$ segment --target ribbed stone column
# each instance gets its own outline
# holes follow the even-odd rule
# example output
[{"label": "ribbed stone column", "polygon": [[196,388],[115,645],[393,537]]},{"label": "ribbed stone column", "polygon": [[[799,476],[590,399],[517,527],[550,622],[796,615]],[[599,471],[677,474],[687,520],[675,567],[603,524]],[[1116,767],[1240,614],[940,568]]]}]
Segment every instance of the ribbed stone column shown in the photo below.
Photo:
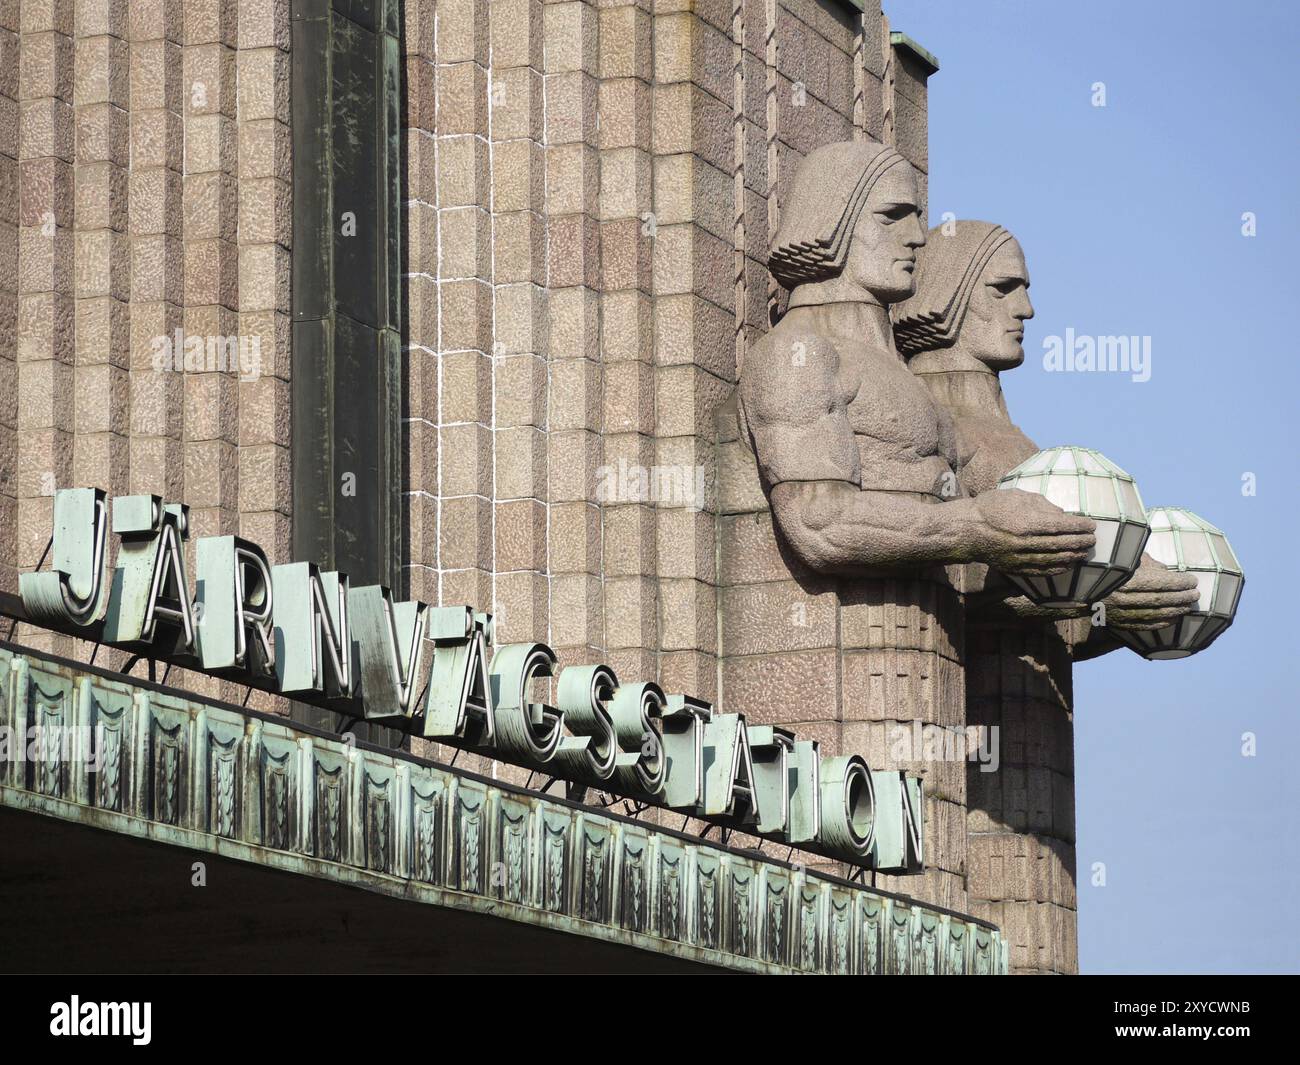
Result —
[{"label": "ribbed stone column", "polygon": [[970,913],[996,923],[1008,940],[1013,972],[1077,972],[1077,907],[1075,863],[1073,743],[1071,658],[1068,645],[1056,626],[1026,627],[972,623],[967,628],[967,723],[998,729],[996,740],[1001,762],[996,772],[982,772],[977,762],[967,765]]},{"label": "ribbed stone column", "polygon": [[[19,198],[9,194],[0,205],[0,464],[7,472],[16,469],[19,450],[17,387],[18,377],[18,296]],[[11,473],[0,478],[0,590],[17,592],[18,532],[18,487]],[[0,113],[15,116],[18,112],[19,85],[17,75],[19,48],[19,18],[17,10],[7,9],[0,13],[0,65],[5,70],[0,82]],[[17,124],[12,121],[0,127],[0,181],[6,189],[20,188]]]},{"label": "ribbed stone column", "polygon": [[[183,12],[163,5],[141,6],[134,10],[129,24],[132,73],[129,98],[131,150],[128,229],[131,245],[129,325],[130,381],[130,490],[134,493],[153,493],[170,500],[184,500],[183,395],[184,374],[154,370],[156,337],[174,339],[183,325],[184,251],[182,209],[185,138],[183,125],[186,97],[182,64]],[[198,138],[190,146],[194,167],[220,165],[220,140]]]},{"label": "ribbed stone column", "polygon": [[844,750],[862,754],[873,769],[900,769],[922,777],[925,794],[924,855],[926,870],[921,876],[880,876],[876,885],[966,912],[966,787],[963,736],[965,687],[961,601],[956,570],[937,569],[845,582],[839,587],[842,741]]},{"label": "ribbed stone column", "polygon": [[[72,5],[21,4],[17,56],[9,36],[6,79],[12,89],[14,64],[17,60],[17,113],[9,112],[6,125],[17,128],[18,185],[17,280],[17,378],[9,384],[16,394],[16,462],[4,471],[15,480],[17,503],[16,565],[21,572],[37,568],[47,542],[53,510],[52,488],[72,483],[75,384],[74,273],[74,61]],[[31,646],[66,654],[71,650],[70,640],[21,626],[16,636]]]}]

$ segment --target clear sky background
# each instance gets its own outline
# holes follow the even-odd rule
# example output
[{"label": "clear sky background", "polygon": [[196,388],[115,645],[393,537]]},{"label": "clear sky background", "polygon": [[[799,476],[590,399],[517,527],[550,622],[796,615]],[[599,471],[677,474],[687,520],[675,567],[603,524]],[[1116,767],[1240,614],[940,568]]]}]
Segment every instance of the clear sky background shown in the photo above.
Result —
[{"label": "clear sky background", "polygon": [[[1075,667],[1080,963],[1083,972],[1300,972],[1295,906],[1300,892],[1300,728],[1297,692],[1300,573],[1298,305],[1300,89],[1293,58],[1300,43],[1300,5],[1288,0],[1240,0],[1236,3],[994,0],[885,0],[891,24],[937,55],[942,69],[930,80],[930,223],[946,213],[1004,224],[1025,247],[1037,317],[1027,324],[1025,366],[1002,376],[1012,417],[1041,447],[1071,443],[1095,447],[1134,475],[1147,505],[1185,505],[1225,530],[1247,573],[1238,621],[1211,649],[1189,660],[1147,663],[1127,649]],[[1049,373],[1043,369],[1043,337],[1077,334],[1151,336],[1151,379],[1142,384],[1116,373]],[[1106,107],[1092,107],[1092,85],[1105,82]],[[1257,236],[1242,236],[1242,215],[1257,215]],[[1257,756],[1242,757],[1242,736],[1257,736]],[[1091,886],[1096,862],[1105,863],[1106,886]],[[1255,474],[1257,495],[1243,496],[1242,476]]]}]

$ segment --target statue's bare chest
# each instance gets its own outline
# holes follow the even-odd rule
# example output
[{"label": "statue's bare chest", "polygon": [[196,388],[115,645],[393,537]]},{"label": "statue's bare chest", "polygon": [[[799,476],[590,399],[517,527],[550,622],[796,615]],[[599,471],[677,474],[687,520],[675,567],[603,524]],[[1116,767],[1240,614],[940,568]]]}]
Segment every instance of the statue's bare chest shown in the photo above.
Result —
[{"label": "statue's bare chest", "polygon": [[958,415],[955,420],[958,441],[962,483],[969,493],[978,494],[992,489],[1003,475],[1037,452],[1037,447],[1018,427],[1002,416],[979,417]]},{"label": "statue's bare chest", "polygon": [[875,353],[865,345],[839,345],[841,354],[840,383],[845,395],[847,413],[855,435],[886,446],[915,452],[923,456],[942,454],[955,460],[951,425],[943,411],[933,401],[923,383],[892,353]]}]

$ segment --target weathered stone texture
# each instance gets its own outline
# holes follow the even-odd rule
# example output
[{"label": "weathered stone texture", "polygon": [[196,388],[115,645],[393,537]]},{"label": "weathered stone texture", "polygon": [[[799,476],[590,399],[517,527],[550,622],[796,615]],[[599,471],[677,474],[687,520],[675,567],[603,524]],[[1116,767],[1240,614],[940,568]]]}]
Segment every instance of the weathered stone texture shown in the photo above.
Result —
[{"label": "weathered stone texture", "polygon": [[[195,532],[241,532],[262,542],[277,560],[288,546],[288,346],[290,214],[288,0],[143,0],[139,3],[62,1],[6,6],[0,20],[0,380],[0,489],[0,588],[15,590],[17,570],[33,568],[44,549],[51,493],[58,487],[94,484],[114,494],[153,492],[192,504]],[[197,340],[201,365],[185,373],[159,366],[159,350],[176,343],[178,329]],[[240,340],[257,358],[240,368]],[[215,367],[233,349],[234,370]]]}]

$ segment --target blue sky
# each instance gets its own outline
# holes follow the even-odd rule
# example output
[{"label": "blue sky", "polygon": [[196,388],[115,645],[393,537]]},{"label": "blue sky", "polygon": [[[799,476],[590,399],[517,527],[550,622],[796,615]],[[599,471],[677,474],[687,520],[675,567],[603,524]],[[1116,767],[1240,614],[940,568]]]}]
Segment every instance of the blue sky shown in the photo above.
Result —
[{"label": "blue sky", "polygon": [[[1300,723],[1297,719],[1296,618],[1300,611],[1300,514],[1296,494],[1300,400],[1295,317],[1300,229],[1296,211],[1300,93],[1291,61],[1300,38],[1300,6],[1290,2],[1039,3],[1022,0],[886,0],[890,23],[938,56],[942,70],[930,80],[930,222],[946,213],[1004,224],[1025,247],[1037,316],[1027,324],[1025,366],[1003,377],[1012,416],[1041,447],[1075,442],[1097,448],[1136,477],[1146,505],[1185,505],[1226,531],[1247,573],[1238,622],[1209,651],[1186,661],[1150,663],[1125,650],[1075,667],[1080,965],[1084,972],[1300,972],[1300,949],[1290,916],[1300,882]],[[1151,336],[1151,378],[1144,383],[1116,373],[1048,373],[1043,368],[1043,337],[1075,334]],[[1105,862],[1106,887],[1089,884],[1095,862]],[[1256,215],[1257,236],[1242,236],[1242,214]],[[1256,756],[1242,757],[1242,735],[1257,737]],[[1092,106],[1095,82],[1105,83],[1106,107]],[[1255,475],[1256,495],[1242,495],[1245,473]]]}]

